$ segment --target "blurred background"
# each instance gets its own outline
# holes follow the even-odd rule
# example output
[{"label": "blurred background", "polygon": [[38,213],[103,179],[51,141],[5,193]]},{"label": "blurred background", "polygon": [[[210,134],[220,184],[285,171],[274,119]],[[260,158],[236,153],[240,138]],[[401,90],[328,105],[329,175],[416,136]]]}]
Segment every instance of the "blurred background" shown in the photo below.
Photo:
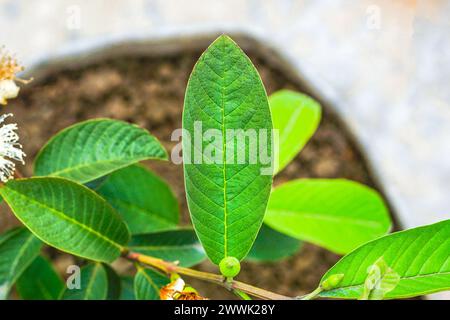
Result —
[{"label": "blurred background", "polygon": [[[55,128],[78,120],[80,104],[90,109],[82,117],[107,116],[128,119],[154,129],[158,121],[155,115],[162,108],[169,110],[174,103],[181,106],[185,82],[196,56],[209,40],[223,32],[234,34],[262,68],[263,79],[270,90],[287,86],[306,90],[324,103],[330,114],[328,123],[333,123],[333,114],[344,124],[345,135],[351,137],[350,154],[362,154],[362,161],[371,178],[357,178],[368,173],[351,174],[342,164],[324,163],[318,170],[310,158],[312,176],[344,176],[377,185],[385,194],[396,216],[399,227],[408,228],[450,219],[450,0],[445,0],[234,0],[44,0],[0,0],[0,44],[12,51],[27,68],[29,75],[35,76],[39,87],[39,77],[47,79],[39,94],[19,100],[18,115],[30,123],[21,142],[28,148],[41,143],[42,128],[52,127],[54,118],[47,116],[52,105],[65,100],[53,100],[55,96],[81,95],[76,103],[64,103],[68,116],[58,121]],[[150,100],[164,90],[162,103],[152,106],[152,115],[143,120],[139,115],[148,102],[133,99],[141,94],[132,93],[119,98],[102,100],[100,109],[94,109],[96,94],[107,95],[119,87],[136,86],[135,82],[123,82],[123,77],[140,71],[144,82],[147,74],[162,80],[157,84],[150,83],[142,89]],[[74,68],[95,58],[97,63],[112,50],[119,50],[123,54],[136,51],[145,56],[159,58],[130,62],[125,60],[109,62],[109,66],[95,66],[100,73],[83,70],[54,82],[60,69]],[[327,139],[327,131],[320,135],[332,147],[345,148],[346,138]],[[177,123],[171,123],[167,130],[158,131],[164,141]],[[333,160],[333,151],[322,151],[322,155]],[[303,170],[304,160],[290,171]],[[188,48],[191,56],[179,57]],[[139,66],[144,62],[149,67],[144,69]],[[179,118],[178,108],[172,112]],[[71,85],[79,88],[72,92]]]}]

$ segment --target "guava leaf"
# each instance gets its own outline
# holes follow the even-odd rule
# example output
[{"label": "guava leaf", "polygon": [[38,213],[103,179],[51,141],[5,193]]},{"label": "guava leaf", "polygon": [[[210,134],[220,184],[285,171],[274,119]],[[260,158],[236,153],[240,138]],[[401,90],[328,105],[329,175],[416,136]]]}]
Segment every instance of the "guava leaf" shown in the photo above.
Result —
[{"label": "guava leaf", "polygon": [[109,265],[107,264],[103,264],[103,268],[104,268],[107,275],[107,284],[108,282],[107,288],[108,286],[107,300],[119,300],[121,295],[122,287],[121,279],[114,269]]},{"label": "guava leaf", "polygon": [[64,290],[64,283],[61,277],[55,270],[50,262],[45,258],[39,255],[24,272],[17,281],[16,286],[17,291],[20,297],[25,300],[59,300],[61,297]]},{"label": "guava leaf", "polygon": [[8,204],[17,218],[39,238],[51,246],[66,252],[95,261],[111,262],[119,256],[123,247],[129,241],[129,231],[122,219],[108,203],[88,188],[66,179],[49,177],[39,177],[35,178],[11,180],[0,188],[0,193]]},{"label": "guava leaf", "polygon": [[162,287],[166,285],[170,282],[169,278],[155,271],[148,269],[139,268],[138,272],[136,273],[134,282],[135,294],[136,300],[159,300],[160,298],[159,292]]},{"label": "guava leaf", "polygon": [[42,242],[37,239],[34,235],[24,228],[14,228],[1,235],[0,236],[0,300],[3,300],[7,298],[11,288],[16,281],[39,254],[42,247]]},{"label": "guava leaf", "polygon": [[[273,164],[272,149],[272,125],[269,105],[264,87],[256,70],[249,59],[236,44],[228,36],[220,36],[201,56],[190,77],[186,93],[183,116],[183,128],[188,134],[183,135],[183,155],[185,184],[189,209],[194,227],[207,254],[213,263],[218,264],[224,257],[231,256],[242,260],[250,249],[261,226],[272,183]],[[255,139],[238,139],[237,135],[243,137],[245,133],[256,134]],[[201,133],[205,133],[205,140],[201,146],[194,140],[202,139]],[[235,134],[235,138],[227,133]],[[209,139],[209,133],[214,137]]]},{"label": "guava leaf", "polygon": [[274,93],[269,97],[269,101],[274,129],[279,129],[279,147],[274,149],[279,151],[278,162],[278,166],[275,170],[275,174],[284,169],[302,149],[312,136],[318,127],[321,117],[321,108],[320,104],[310,97],[306,95],[289,90],[281,90]]},{"label": "guava leaf", "polygon": [[176,230],[166,231],[161,232],[137,235],[133,236],[128,246],[129,250],[155,257],[168,261],[178,261],[181,266],[189,267],[197,264],[203,261],[206,257],[205,253],[194,231],[190,229],[180,229]]},{"label": "guava leaf", "polygon": [[107,298],[108,290],[108,281],[107,274],[105,270],[103,265],[99,263],[93,263],[85,266],[81,268],[80,273],[81,278],[80,281],[80,288],[66,288],[63,296],[63,300],[104,300]]},{"label": "guava leaf", "polygon": [[134,277],[130,276],[122,276],[121,279],[121,291],[120,300],[137,300],[135,299],[134,286]]},{"label": "guava leaf", "polygon": [[295,238],[313,243],[339,254],[347,253],[364,243],[388,233],[391,227],[391,222],[387,208],[383,200],[377,192],[365,186],[355,182],[339,179],[332,180],[322,179],[300,179],[285,183],[274,189],[270,197],[269,203],[264,222],[275,230]]},{"label": "guava leaf", "polygon": [[363,294],[360,298],[360,300],[382,300],[386,294],[394,289],[399,284],[400,277],[397,273],[388,266],[382,256],[372,265],[368,269],[368,275],[364,283],[364,289]]},{"label": "guava leaf", "polygon": [[116,209],[121,214],[128,226],[132,234],[146,233],[170,229],[172,229],[179,223],[179,209],[177,201],[169,186],[161,179],[149,170],[140,165],[133,165],[114,172],[106,179],[96,191]]},{"label": "guava leaf", "polygon": [[81,183],[86,183],[119,169],[143,160],[150,159],[167,160],[167,153],[157,139],[144,129],[122,121],[107,119],[96,119],[79,123],[65,129],[57,134],[44,146],[36,157],[34,170],[36,176],[52,176],[63,177]]},{"label": "guava leaf", "polygon": [[368,268],[376,263],[382,257],[387,265],[399,276],[399,281],[393,290],[386,293],[384,298],[388,299],[407,298],[450,289],[450,219],[439,223],[394,233],[372,241],[358,248],[344,257],[323,276],[322,281],[335,274],[344,274],[344,278],[336,288],[322,292],[320,296],[325,297],[355,299],[361,297],[364,291]]},{"label": "guava leaf", "polygon": [[254,243],[252,248],[247,256],[247,260],[262,262],[273,262],[293,255],[298,252],[301,246],[301,241],[276,231],[264,224],[263,224]]}]

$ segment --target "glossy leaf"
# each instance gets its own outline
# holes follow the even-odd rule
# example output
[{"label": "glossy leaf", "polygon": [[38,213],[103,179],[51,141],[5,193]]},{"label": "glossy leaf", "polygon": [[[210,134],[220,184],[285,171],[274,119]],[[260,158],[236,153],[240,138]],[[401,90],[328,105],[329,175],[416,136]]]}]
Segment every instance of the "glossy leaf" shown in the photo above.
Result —
[{"label": "glossy leaf", "polygon": [[[228,36],[221,36],[206,50],[197,63],[190,77],[186,93],[183,117],[183,128],[193,138],[183,137],[183,155],[185,182],[188,204],[195,230],[210,259],[217,265],[224,257],[231,256],[242,260],[251,248],[262,222],[272,183],[271,131],[272,127],[270,111],[264,87],[256,70],[249,59],[236,44]],[[240,135],[238,130],[249,131],[259,134],[267,133],[266,139],[260,137],[258,143],[264,152],[259,152],[257,146],[248,139],[238,140],[226,134],[230,132]],[[200,133],[211,134],[211,139],[205,138],[201,150],[194,140]]]},{"label": "glossy leaf", "polygon": [[273,125],[274,129],[279,129],[279,149],[278,166],[274,172],[277,173],[290,163],[293,158],[299,153],[315,132],[319,124],[321,117],[321,108],[320,104],[310,97],[290,90],[281,90],[272,94],[269,98],[269,102],[271,110]]},{"label": "glossy leaf", "polygon": [[276,188],[271,195],[265,220],[268,225],[278,231],[293,237],[319,245],[339,254],[345,254],[362,244],[385,234],[391,229],[391,222],[387,208],[382,199],[377,192],[363,185],[347,180],[301,179],[286,183]]},{"label": "glossy leaf", "polygon": [[107,298],[108,290],[108,281],[107,274],[103,265],[99,263],[92,263],[81,268],[80,288],[66,288],[63,297],[64,300],[104,300]]},{"label": "glossy leaf", "polygon": [[254,243],[252,248],[247,257],[248,260],[263,262],[273,262],[293,255],[298,252],[301,246],[301,241],[278,232],[269,227],[265,224],[263,224]]},{"label": "glossy leaf", "polygon": [[159,300],[160,298],[159,293],[161,288],[166,285],[170,282],[169,278],[153,270],[140,268],[135,276],[134,284],[135,292],[135,296],[137,300]]},{"label": "glossy leaf", "polygon": [[39,153],[35,161],[35,176],[54,176],[67,178],[80,183],[85,183],[94,180],[114,171],[140,161],[148,159],[167,159],[167,153],[157,139],[146,130],[125,122],[108,119],[95,119],[76,124],[61,131],[48,142]]},{"label": "glossy leaf", "polygon": [[121,285],[122,287],[121,279],[114,269],[109,265],[105,264],[103,264],[103,268],[105,269],[107,276],[108,287],[107,300],[119,300],[120,298],[121,292],[122,290]]},{"label": "glossy leaf", "polygon": [[326,297],[357,299],[363,294],[365,281],[367,277],[369,268],[382,256],[386,263],[400,278],[396,288],[386,293],[385,298],[406,298],[450,289],[450,219],[442,222],[395,233],[383,237],[372,241],[360,247],[344,257],[323,276],[322,281],[332,275],[341,273],[345,276],[335,289],[323,292],[319,295]]},{"label": "glossy leaf", "polygon": [[59,300],[64,290],[64,283],[62,279],[47,259],[39,255],[24,272],[18,280],[16,286],[16,288],[20,297],[25,300]]},{"label": "glossy leaf", "polygon": [[89,189],[69,180],[58,178],[32,178],[26,179],[11,180],[7,184],[0,188],[0,193],[11,208],[18,219],[24,224],[39,238],[46,243],[63,251],[86,258],[98,261],[111,262],[119,256],[123,246],[127,244],[129,237],[129,231],[121,218],[108,203]]},{"label": "glossy leaf", "polygon": [[364,289],[362,297],[360,297],[360,300],[382,300],[388,292],[392,291],[399,284],[400,277],[397,273],[388,266],[382,256],[371,266],[367,269],[368,275],[364,283]]},{"label": "glossy leaf", "polygon": [[101,186],[96,191],[113,206],[122,216],[126,222],[132,234],[145,233],[158,231],[172,229],[178,224],[179,218],[179,209],[177,201],[169,186],[152,172],[140,165],[133,165],[117,171],[111,174]]},{"label": "glossy leaf", "polygon": [[187,267],[198,264],[206,258],[205,252],[200,244],[194,231],[190,229],[179,229],[177,230],[167,231],[155,233],[137,235],[133,236],[128,246],[130,250],[169,261],[179,261],[180,265]]},{"label": "glossy leaf", "polygon": [[134,277],[128,276],[124,276],[122,277],[121,278],[121,291],[120,300],[137,300],[135,299],[134,286]]},{"label": "glossy leaf", "polygon": [[11,288],[20,276],[39,254],[43,243],[40,241],[27,230],[24,228],[16,228],[8,231],[0,236],[0,301],[7,298]]}]

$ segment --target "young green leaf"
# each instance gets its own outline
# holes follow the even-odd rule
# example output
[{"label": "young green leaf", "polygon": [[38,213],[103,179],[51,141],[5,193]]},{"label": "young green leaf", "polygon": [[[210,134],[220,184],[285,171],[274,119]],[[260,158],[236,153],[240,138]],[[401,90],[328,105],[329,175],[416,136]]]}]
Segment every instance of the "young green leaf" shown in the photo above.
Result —
[{"label": "young green leaf", "polygon": [[167,277],[153,270],[140,268],[136,274],[134,282],[135,296],[137,300],[160,300],[160,290],[163,286],[167,285],[170,281]]},{"label": "young green leaf", "polygon": [[120,298],[121,292],[122,290],[121,285],[122,287],[121,279],[114,269],[109,265],[107,264],[103,264],[103,268],[105,269],[107,276],[108,287],[107,300],[119,300]]},{"label": "young green leaf", "polygon": [[99,263],[93,263],[88,265],[81,268],[80,288],[66,288],[63,297],[64,300],[104,300],[107,298],[108,290],[108,281],[107,274],[105,270],[103,265]]},{"label": "young green leaf", "polygon": [[121,289],[120,300],[136,300],[134,290],[134,277],[130,276],[125,276],[121,277]]},{"label": "young green leaf", "polygon": [[163,160],[167,159],[167,153],[157,139],[146,130],[125,122],[108,119],[95,119],[76,124],[61,131],[48,142],[39,153],[35,161],[35,176],[54,176],[67,178],[80,183],[85,183],[101,177],[116,170],[146,159],[156,159]]},{"label": "young green leaf", "polygon": [[111,262],[119,256],[123,247],[129,241],[129,231],[121,218],[108,203],[88,188],[68,180],[59,178],[31,178],[25,179],[11,180],[0,188],[0,193],[11,208],[17,218],[39,238],[46,243],[63,251],[89,259],[104,262]]},{"label": "young green leaf", "polygon": [[343,258],[323,276],[322,281],[335,274],[344,274],[344,277],[337,287],[331,290],[323,291],[319,296],[326,297],[356,299],[362,296],[369,267],[375,264],[381,256],[386,263],[400,278],[397,285],[393,290],[386,293],[385,298],[391,299],[398,298],[406,298],[450,289],[450,219],[442,222],[395,233],[383,237],[372,241],[358,248]]},{"label": "young green leaf", "polygon": [[[217,265],[224,257],[231,256],[242,260],[251,248],[262,222],[272,183],[271,115],[264,87],[256,70],[249,59],[236,44],[228,36],[220,36],[201,56],[190,77],[186,93],[183,117],[183,127],[187,133],[183,138],[183,155],[185,182],[188,204],[195,230],[210,259]],[[201,133],[205,133],[205,143],[199,145],[198,140]],[[244,139],[234,138],[243,135]],[[257,145],[252,140],[259,140]],[[254,133],[254,139],[249,138]],[[213,137],[208,139],[210,133]]]},{"label": "young green leaf", "polygon": [[264,262],[273,262],[293,255],[298,252],[301,246],[301,241],[276,231],[264,224],[263,224],[253,245],[246,259],[253,261]]},{"label": "young green leaf", "polygon": [[362,244],[385,234],[391,229],[391,222],[387,208],[382,199],[377,192],[363,185],[347,180],[301,179],[286,183],[276,188],[271,194],[265,220],[268,225],[278,231],[293,237],[319,245],[339,254],[345,254]]},{"label": "young green leaf", "polygon": [[197,264],[201,262],[206,258],[205,253],[198,240],[194,231],[190,229],[179,229],[177,230],[167,231],[155,233],[137,235],[133,236],[128,246],[129,250],[159,258],[168,261],[178,261],[181,266],[189,267]]},{"label": "young green leaf", "polygon": [[290,163],[293,158],[299,153],[317,129],[321,118],[321,105],[309,96],[288,90],[281,90],[274,93],[269,97],[269,101],[274,129],[279,129],[279,148],[273,150],[279,150],[278,162],[278,166],[275,170],[275,174],[282,170],[286,166]]},{"label": "young green leaf", "polygon": [[363,294],[360,298],[360,300],[382,300],[386,294],[394,289],[399,284],[400,277],[397,273],[388,266],[381,256],[374,264],[368,268],[368,275],[365,281]]},{"label": "young green leaf", "polygon": [[37,239],[34,235],[24,228],[16,228],[8,231],[0,236],[0,300],[6,299],[12,286],[21,275],[39,254],[43,243]]},{"label": "young green leaf", "polygon": [[169,186],[162,180],[146,168],[140,165],[132,165],[111,174],[96,191],[113,206],[122,216],[126,222],[132,234],[145,233],[172,229],[178,224],[179,218],[179,209],[177,201]]},{"label": "young green leaf", "polygon": [[61,277],[54,269],[50,262],[45,258],[39,255],[24,272],[17,281],[16,288],[20,297],[25,300],[59,300],[64,290],[64,283]]}]

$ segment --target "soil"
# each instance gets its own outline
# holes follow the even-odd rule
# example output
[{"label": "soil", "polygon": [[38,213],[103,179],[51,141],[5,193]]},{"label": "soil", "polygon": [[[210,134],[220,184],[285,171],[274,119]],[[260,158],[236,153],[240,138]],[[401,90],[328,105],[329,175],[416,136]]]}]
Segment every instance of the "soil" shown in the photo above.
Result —
[{"label": "soil", "polygon": [[[124,56],[106,59],[77,69],[68,68],[53,73],[25,88],[18,99],[11,101],[7,111],[15,113],[14,121],[19,124],[21,140],[27,155],[27,164],[22,170],[25,175],[32,175],[32,161],[40,148],[51,136],[67,126],[83,120],[99,117],[108,117],[132,122],[149,129],[170,151],[175,144],[169,140],[173,130],[181,127],[181,115],[187,79],[200,52],[192,51],[180,55],[152,57],[146,56]],[[281,173],[275,178],[275,184],[302,177],[323,178],[348,178],[374,187],[374,183],[363,158],[346,130],[329,107],[325,106],[321,124],[316,134],[296,159]],[[305,294],[315,288],[324,272],[338,260],[338,256],[311,244],[305,244],[297,255],[279,262],[259,264],[248,262],[243,263],[239,280],[283,294],[293,296]],[[291,80],[262,57],[250,51],[249,55],[259,71],[269,94],[279,89],[286,88],[307,92],[306,88]],[[153,162],[147,164],[171,185],[179,200],[183,215],[183,223],[189,223],[184,191],[182,167],[168,162]],[[203,296],[214,299],[233,298],[231,294],[213,284],[191,281]],[[0,215],[0,229],[6,229],[18,223],[9,213]],[[59,269],[64,273],[64,266],[72,262],[73,258],[53,253]],[[214,272],[218,270],[209,262],[204,262],[198,269]],[[128,264],[115,263],[117,269],[128,270]],[[2,205],[1,212],[8,212],[6,206]]]}]

